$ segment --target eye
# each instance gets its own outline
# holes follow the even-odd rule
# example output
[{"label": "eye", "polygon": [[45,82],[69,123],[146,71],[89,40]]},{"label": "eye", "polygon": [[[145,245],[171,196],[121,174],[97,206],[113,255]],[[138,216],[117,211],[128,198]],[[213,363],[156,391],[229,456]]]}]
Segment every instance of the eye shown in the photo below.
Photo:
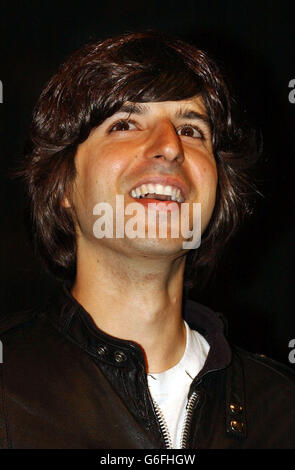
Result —
[{"label": "eye", "polygon": [[109,132],[118,131],[127,131],[136,129],[136,128],[135,124],[131,121],[127,120],[121,120],[113,124],[109,130]]},{"label": "eye", "polygon": [[204,137],[204,136],[203,132],[196,127],[191,125],[187,125],[187,124],[178,128],[178,134],[184,136],[195,138],[203,139]]}]

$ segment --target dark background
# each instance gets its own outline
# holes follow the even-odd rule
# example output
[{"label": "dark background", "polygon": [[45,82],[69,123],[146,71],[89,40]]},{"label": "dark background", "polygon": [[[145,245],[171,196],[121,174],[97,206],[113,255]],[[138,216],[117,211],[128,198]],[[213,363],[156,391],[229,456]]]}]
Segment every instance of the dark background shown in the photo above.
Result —
[{"label": "dark background", "polygon": [[293,302],[294,280],[294,209],[295,105],[288,101],[290,79],[295,79],[295,34],[293,1],[261,1],[257,2],[226,0],[191,1],[183,0],[164,2],[147,1],[142,2],[126,0],[121,2],[28,2],[0,1],[0,79],[3,83],[4,102],[0,104],[1,168],[1,315],[28,307],[56,288],[55,281],[45,274],[38,260],[34,258],[23,224],[23,191],[20,182],[9,179],[8,174],[21,153],[33,107],[45,83],[70,53],[84,43],[107,37],[113,34],[150,28],[171,33],[194,42],[214,56],[234,86],[238,99],[247,109],[253,124],[261,129],[264,137],[264,167],[259,177],[260,187],[264,195],[257,200],[255,215],[240,230],[225,252],[215,276],[202,294],[192,292],[192,297],[223,313],[228,318],[230,338],[238,345],[251,351],[266,354],[293,367],[288,361],[289,341],[295,337],[295,322]]}]

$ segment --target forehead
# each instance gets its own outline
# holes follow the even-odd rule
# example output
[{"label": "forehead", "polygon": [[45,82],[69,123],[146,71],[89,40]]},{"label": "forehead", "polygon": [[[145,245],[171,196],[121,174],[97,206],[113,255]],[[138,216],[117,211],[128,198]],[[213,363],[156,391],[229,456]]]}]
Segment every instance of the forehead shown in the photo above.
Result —
[{"label": "forehead", "polygon": [[170,112],[181,115],[186,112],[186,115],[190,110],[192,113],[192,117],[194,111],[203,115],[207,117],[207,111],[203,100],[201,96],[196,96],[188,99],[178,100],[143,102],[134,102],[126,101],[116,113],[138,114],[142,115],[147,114],[150,112],[158,111],[159,112]]}]

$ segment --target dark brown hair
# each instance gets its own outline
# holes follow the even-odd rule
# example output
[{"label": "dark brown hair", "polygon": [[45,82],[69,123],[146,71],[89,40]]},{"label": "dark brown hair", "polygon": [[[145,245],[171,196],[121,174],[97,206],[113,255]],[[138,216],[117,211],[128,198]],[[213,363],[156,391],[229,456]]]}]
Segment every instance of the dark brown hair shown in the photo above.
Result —
[{"label": "dark brown hair", "polygon": [[210,222],[203,236],[200,249],[189,252],[186,263],[185,286],[192,286],[195,280],[201,280],[197,274],[203,271],[202,276],[212,268],[221,249],[235,231],[240,221],[249,211],[249,196],[254,190],[248,173],[257,155],[256,141],[253,132],[238,125],[233,116],[233,101],[217,66],[206,53],[183,41],[155,32],[127,34],[83,47],[72,55],[60,68],[45,87],[35,107],[22,173],[25,178],[28,197],[31,233],[34,245],[50,272],[60,279],[75,279],[76,247],[74,223],[68,210],[63,207],[62,202],[65,192],[69,192],[75,176],[74,158],[77,146],[87,138],[91,130],[117,111],[125,101],[142,102],[181,100],[198,95],[203,98],[211,124],[214,153],[219,176],[216,205]]}]

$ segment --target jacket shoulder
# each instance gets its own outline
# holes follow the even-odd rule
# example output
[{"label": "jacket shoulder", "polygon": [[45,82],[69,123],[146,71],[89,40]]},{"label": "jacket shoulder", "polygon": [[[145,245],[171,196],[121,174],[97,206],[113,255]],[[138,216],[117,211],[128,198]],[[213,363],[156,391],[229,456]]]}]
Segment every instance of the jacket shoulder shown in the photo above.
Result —
[{"label": "jacket shoulder", "polygon": [[295,371],[291,367],[277,361],[273,359],[262,354],[253,353],[246,351],[240,347],[234,346],[233,350],[240,358],[243,362],[245,370],[253,373],[260,374],[276,380],[288,383],[295,388]]},{"label": "jacket shoulder", "polygon": [[22,337],[22,332],[27,331],[27,332],[38,325],[40,326],[40,320],[43,324],[42,319],[44,312],[40,305],[32,308],[18,311],[6,314],[0,318],[0,339],[6,339],[13,338]]},{"label": "jacket shoulder", "polygon": [[15,312],[8,314],[0,318],[0,337],[25,325],[28,324],[38,317],[40,313],[37,309],[30,309],[26,310]]},{"label": "jacket shoulder", "polygon": [[234,376],[238,375],[239,386],[235,388],[236,395],[230,397],[234,402],[237,396],[243,402],[242,407],[244,408],[243,421],[248,438],[245,442],[244,446],[248,448],[266,448],[270,449],[289,448],[294,448],[295,442],[295,424],[294,415],[292,411],[295,407],[295,375],[292,368],[263,355],[248,352],[236,347],[232,347],[233,357],[232,363],[238,365],[238,368],[233,365],[232,370],[231,384],[235,382]]}]

